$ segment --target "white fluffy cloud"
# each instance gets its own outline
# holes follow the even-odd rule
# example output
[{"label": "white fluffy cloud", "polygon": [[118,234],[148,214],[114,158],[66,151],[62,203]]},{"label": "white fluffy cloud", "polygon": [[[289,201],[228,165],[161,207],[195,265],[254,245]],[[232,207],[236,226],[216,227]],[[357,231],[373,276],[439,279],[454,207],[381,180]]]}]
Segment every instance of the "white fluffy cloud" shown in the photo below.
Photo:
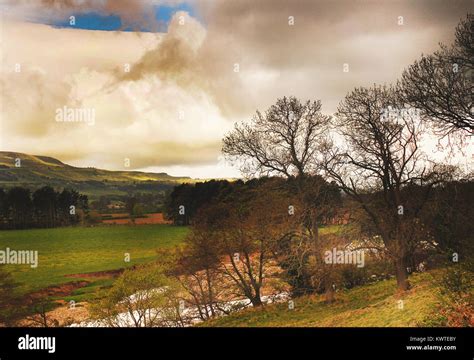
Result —
[{"label": "white fluffy cloud", "polygon": [[[197,165],[217,163],[220,150],[220,137],[230,128],[231,122],[225,120],[213,100],[203,79],[195,79],[187,61],[193,61],[206,35],[205,29],[196,21],[182,13],[175,15],[166,35],[123,33],[57,29],[38,24],[9,22],[2,46],[6,50],[2,70],[2,148],[32,153],[44,153],[77,164],[109,168],[122,168],[125,158],[129,158],[133,168]],[[93,127],[83,123],[57,123],[55,117],[56,108],[73,108],[95,109],[95,121]],[[180,15],[186,17],[186,28],[177,24]],[[177,56],[186,56],[182,65],[175,61]],[[180,49],[168,48],[176,42],[182,44]],[[21,72],[15,72],[16,63],[21,65]],[[36,34],[32,40],[27,38],[30,33]],[[130,65],[130,72],[125,71]]]}]

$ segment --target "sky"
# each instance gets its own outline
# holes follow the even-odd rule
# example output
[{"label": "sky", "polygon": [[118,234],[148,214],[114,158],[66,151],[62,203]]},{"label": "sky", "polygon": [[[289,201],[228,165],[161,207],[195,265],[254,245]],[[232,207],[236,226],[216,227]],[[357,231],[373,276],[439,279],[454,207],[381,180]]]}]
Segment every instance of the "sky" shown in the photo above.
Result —
[{"label": "sky", "polygon": [[[197,0],[193,1],[137,0],[0,0],[1,21],[0,36],[0,149],[55,157],[68,164],[116,170],[146,170],[199,178],[240,177],[239,171],[225,162],[221,155],[221,139],[237,122],[250,120],[256,110],[264,111],[280,97],[292,95],[304,100],[321,100],[324,114],[333,114],[343,97],[355,87],[394,83],[403,70],[421,55],[435,51],[441,42],[448,44],[453,40],[455,25],[474,7],[470,1],[406,0],[382,1],[360,0],[309,1],[267,0]],[[343,72],[344,64],[348,64],[349,72]]]}]

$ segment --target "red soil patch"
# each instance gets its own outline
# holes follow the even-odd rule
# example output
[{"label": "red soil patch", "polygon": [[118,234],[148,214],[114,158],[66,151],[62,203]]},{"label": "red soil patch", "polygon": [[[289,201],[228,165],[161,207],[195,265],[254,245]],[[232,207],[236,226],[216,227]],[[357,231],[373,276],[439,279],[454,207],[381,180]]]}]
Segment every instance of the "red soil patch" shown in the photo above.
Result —
[{"label": "red soil patch", "polygon": [[32,299],[39,298],[53,297],[66,296],[70,295],[73,291],[77,289],[88,285],[90,283],[87,281],[77,281],[68,283],[56,286],[52,286],[29,294]]},{"label": "red soil patch", "polygon": [[[142,218],[135,218],[135,225],[154,224],[170,224],[171,222],[164,219],[163,213],[153,213],[151,214],[147,214]],[[107,224],[117,225],[121,225],[134,224],[130,218],[124,219],[110,219],[102,220],[102,223]],[[128,216],[128,214],[110,214],[112,218],[123,217]]]},{"label": "red soil patch", "polygon": [[124,270],[125,269],[114,269],[116,270],[100,271],[97,272],[83,273],[66,275],[66,277],[73,278],[95,278],[112,277],[116,277],[121,274]]},{"label": "red soil patch", "polygon": [[[63,297],[71,295],[74,290],[87,286],[91,281],[81,280],[79,281],[74,281],[60,285],[52,286],[33,292],[29,295],[31,299],[37,299],[49,297]],[[86,273],[65,275],[65,277],[70,278],[88,279],[101,278],[114,278],[120,275],[125,269],[115,269],[113,270],[103,271]]]}]

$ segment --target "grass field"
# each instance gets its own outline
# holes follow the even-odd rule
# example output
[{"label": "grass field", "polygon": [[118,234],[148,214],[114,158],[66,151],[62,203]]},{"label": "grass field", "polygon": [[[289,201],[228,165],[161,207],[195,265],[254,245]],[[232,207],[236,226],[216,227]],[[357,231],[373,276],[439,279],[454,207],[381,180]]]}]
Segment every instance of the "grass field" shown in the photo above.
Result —
[{"label": "grass field", "polygon": [[[37,268],[32,268],[28,265],[4,265],[12,274],[15,280],[21,283],[20,292],[26,292],[35,291],[49,286],[87,279],[87,277],[67,277],[67,275],[79,274],[118,269],[156,259],[156,248],[170,247],[180,243],[188,232],[187,228],[162,224],[158,225],[81,227],[6,231],[0,231],[0,250],[4,250],[8,247],[15,250],[38,250],[39,263]],[[84,291],[89,292],[95,287],[107,282],[106,278],[90,283],[90,288]],[[130,262],[125,262],[125,253],[130,253]],[[83,289],[78,293],[84,293]]]},{"label": "grass field", "polygon": [[[431,320],[439,300],[437,287],[433,283],[431,273],[420,273],[410,277],[413,288],[401,297],[395,293],[396,287],[395,280],[386,280],[337,293],[337,299],[336,303],[329,305],[325,303],[323,297],[315,295],[311,296],[305,296],[294,299],[294,309],[290,310],[287,303],[268,305],[261,309],[249,309],[212,321],[200,324],[199,326],[237,327],[374,327],[402,327],[419,326]],[[399,300],[403,300],[403,309],[399,308]]]}]

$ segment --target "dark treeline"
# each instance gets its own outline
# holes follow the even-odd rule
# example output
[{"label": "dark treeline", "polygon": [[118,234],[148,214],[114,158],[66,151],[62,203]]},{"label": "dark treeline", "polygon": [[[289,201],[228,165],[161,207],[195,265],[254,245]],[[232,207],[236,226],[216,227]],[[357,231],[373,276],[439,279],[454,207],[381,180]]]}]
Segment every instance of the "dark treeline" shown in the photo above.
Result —
[{"label": "dark treeline", "polygon": [[130,208],[137,204],[142,208],[143,212],[147,213],[162,212],[164,203],[167,193],[171,192],[171,187],[170,190],[157,192],[130,192],[126,195],[102,195],[96,200],[90,202],[90,206],[91,210],[96,210],[101,213],[118,212],[130,211]]},{"label": "dark treeline", "polygon": [[86,195],[83,195],[72,189],[64,189],[61,191],[57,191],[47,185],[32,192],[29,189],[21,187],[14,187],[8,190],[0,189],[0,229],[50,228],[78,224],[87,212],[88,208],[88,199]]},{"label": "dark treeline", "polygon": [[[403,209],[403,216],[413,219],[413,223],[402,231],[409,231],[412,235],[411,241],[407,241],[406,265],[414,269],[418,263],[423,261],[435,267],[446,258],[450,258],[453,253],[462,254],[463,257],[473,253],[474,225],[472,221],[474,217],[474,181],[470,178],[443,182],[433,187],[412,184],[400,190],[406,199]],[[382,205],[383,192],[375,192],[363,195],[364,201],[369,204],[380,213],[385,222],[383,229],[392,227],[390,214],[385,211]],[[377,236],[379,231],[369,217],[365,214],[355,211],[352,215],[352,220],[362,228],[364,233],[370,236]]]},{"label": "dark treeline", "polygon": [[444,252],[451,253],[456,252],[462,254],[461,256],[465,258],[474,254],[474,212],[474,181],[465,179],[467,180],[454,181],[440,185],[434,189],[432,195],[428,201],[428,206],[421,214],[421,218],[425,223],[430,224],[430,233],[431,237],[436,243],[437,248]]},{"label": "dark treeline", "polygon": [[234,191],[236,187],[242,186],[243,182],[239,180],[233,183],[225,180],[211,180],[206,182],[193,184],[182,184],[175,187],[168,197],[165,203],[165,214],[166,218],[172,221],[176,225],[189,225],[192,219],[195,215],[198,209],[213,200],[223,198]]},{"label": "dark treeline", "polygon": [[[296,185],[295,179],[290,179],[262,177],[248,180],[248,181],[239,180],[231,182],[224,180],[213,180],[191,184],[183,184],[176,186],[167,198],[164,209],[165,215],[167,219],[172,221],[176,225],[190,225],[200,209],[215,203],[226,203],[230,201],[237,201],[239,196],[247,192],[253,192],[267,183],[272,183],[282,190],[291,192]],[[310,200],[316,203],[328,203],[329,199],[332,206],[328,206],[326,210],[319,213],[321,223],[326,223],[336,216],[342,203],[340,193],[336,186],[328,183],[323,179],[319,177],[314,177],[313,181],[326,190],[312,195],[315,195]]]}]

